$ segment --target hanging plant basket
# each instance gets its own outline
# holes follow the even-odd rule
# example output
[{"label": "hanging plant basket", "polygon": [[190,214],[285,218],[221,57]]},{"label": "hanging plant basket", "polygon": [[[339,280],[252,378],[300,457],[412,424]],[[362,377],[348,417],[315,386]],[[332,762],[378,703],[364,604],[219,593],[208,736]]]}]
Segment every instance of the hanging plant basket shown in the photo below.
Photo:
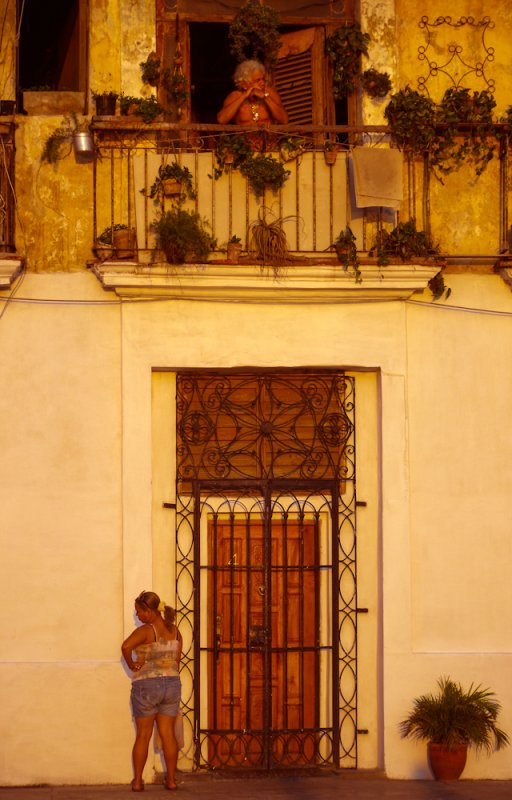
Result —
[{"label": "hanging plant basket", "polygon": [[162,180],[162,188],[164,196],[168,198],[177,196],[181,195],[182,191],[183,185],[182,181],[175,179],[171,178],[167,178]]}]

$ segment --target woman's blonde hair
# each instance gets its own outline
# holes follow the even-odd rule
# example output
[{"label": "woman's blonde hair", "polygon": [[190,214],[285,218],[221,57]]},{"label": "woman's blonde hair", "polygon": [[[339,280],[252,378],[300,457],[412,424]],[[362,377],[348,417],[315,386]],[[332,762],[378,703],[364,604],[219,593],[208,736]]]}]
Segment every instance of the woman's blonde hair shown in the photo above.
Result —
[{"label": "woman's blonde hair", "polygon": [[163,604],[163,611],[161,611],[162,602],[157,594],[151,591],[142,591],[135,600],[136,604],[143,608],[147,608],[157,613],[162,613],[164,623],[170,632],[175,624],[175,609],[164,603]]}]

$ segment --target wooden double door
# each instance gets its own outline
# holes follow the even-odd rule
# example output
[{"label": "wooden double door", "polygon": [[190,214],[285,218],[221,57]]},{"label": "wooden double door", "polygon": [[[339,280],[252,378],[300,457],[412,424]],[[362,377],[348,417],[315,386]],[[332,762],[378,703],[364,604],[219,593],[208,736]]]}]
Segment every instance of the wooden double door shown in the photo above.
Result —
[{"label": "wooden double door", "polygon": [[321,514],[279,514],[266,519],[256,515],[216,515],[208,524],[207,606],[208,680],[208,759],[210,767],[241,767],[269,769],[280,766],[305,766],[323,762],[332,745],[329,713],[330,699],[324,680],[331,671],[332,648],[329,623],[325,614],[331,589],[330,555]]}]

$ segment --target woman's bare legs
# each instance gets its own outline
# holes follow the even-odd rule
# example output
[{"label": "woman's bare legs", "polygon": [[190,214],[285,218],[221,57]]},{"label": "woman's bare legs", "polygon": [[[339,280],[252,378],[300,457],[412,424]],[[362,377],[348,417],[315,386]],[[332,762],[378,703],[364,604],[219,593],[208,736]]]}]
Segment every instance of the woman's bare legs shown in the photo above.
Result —
[{"label": "woman's bare legs", "polygon": [[136,728],[136,737],[132,752],[134,779],[132,783],[132,788],[139,791],[143,786],[142,775],[147,759],[150,741],[152,735],[155,716],[150,717],[143,717],[135,718]]},{"label": "woman's bare legs", "polygon": [[157,728],[160,735],[167,770],[166,785],[168,789],[176,789],[175,774],[178,756],[178,748],[174,732],[175,718],[161,714],[156,714],[156,720]]}]

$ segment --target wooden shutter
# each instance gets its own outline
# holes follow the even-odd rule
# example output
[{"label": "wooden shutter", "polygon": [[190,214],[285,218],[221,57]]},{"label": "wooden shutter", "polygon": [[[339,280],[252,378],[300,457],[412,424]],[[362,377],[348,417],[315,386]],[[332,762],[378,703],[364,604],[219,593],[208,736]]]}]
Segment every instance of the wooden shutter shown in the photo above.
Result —
[{"label": "wooden shutter", "polygon": [[289,116],[289,122],[293,124],[326,124],[324,69],[324,32],[322,27],[312,27],[289,33],[283,34],[281,47],[277,65],[274,70],[274,82]]}]

